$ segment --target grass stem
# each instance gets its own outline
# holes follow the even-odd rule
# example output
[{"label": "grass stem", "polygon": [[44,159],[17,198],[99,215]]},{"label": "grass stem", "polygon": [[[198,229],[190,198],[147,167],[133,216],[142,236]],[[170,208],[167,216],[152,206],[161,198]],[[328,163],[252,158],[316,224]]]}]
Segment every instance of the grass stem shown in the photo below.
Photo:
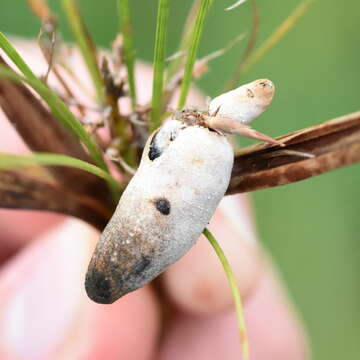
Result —
[{"label": "grass stem", "polygon": [[149,127],[151,132],[153,131],[161,125],[162,101],[165,61],[165,54],[167,34],[169,7],[169,0],[159,0],[157,20],[154,55],[153,68],[154,73],[153,76],[152,101],[152,107],[150,123]]},{"label": "grass stem", "polygon": [[214,249],[222,264],[227,277],[229,282],[235,305],[238,323],[240,334],[240,342],[242,351],[243,359],[248,360],[249,358],[249,348],[247,334],[246,325],[244,315],[244,311],[237,283],[235,276],[227,259],[224,252],[215,238],[209,230],[206,227],[203,232],[204,235],[208,240]]}]

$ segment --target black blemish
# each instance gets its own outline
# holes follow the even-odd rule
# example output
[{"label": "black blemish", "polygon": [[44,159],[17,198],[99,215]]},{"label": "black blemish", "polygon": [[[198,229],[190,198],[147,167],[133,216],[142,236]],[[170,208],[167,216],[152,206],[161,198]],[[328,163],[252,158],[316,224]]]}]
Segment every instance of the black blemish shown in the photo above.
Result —
[{"label": "black blemish", "polygon": [[153,137],[151,141],[148,155],[150,160],[152,161],[159,157],[162,153],[161,149],[158,147],[156,143],[156,139],[158,132],[156,132]]},{"label": "black blemish", "polygon": [[247,89],[247,96],[251,98],[254,98],[255,96],[253,92],[249,89]]},{"label": "black blemish", "polygon": [[104,276],[104,274],[94,269],[90,274],[87,275],[85,285],[86,290],[89,297],[95,302],[104,304],[108,304],[113,302],[111,288],[111,284],[109,280]]},{"label": "black blemish", "polygon": [[149,266],[151,262],[149,258],[144,256],[143,256],[140,262],[134,266],[133,271],[134,275],[138,276],[142,274],[145,269]]},{"label": "black blemish", "polygon": [[171,208],[170,203],[167,199],[163,198],[161,199],[157,199],[155,202],[155,206],[156,208],[161,214],[165,215],[169,215],[170,213]]}]

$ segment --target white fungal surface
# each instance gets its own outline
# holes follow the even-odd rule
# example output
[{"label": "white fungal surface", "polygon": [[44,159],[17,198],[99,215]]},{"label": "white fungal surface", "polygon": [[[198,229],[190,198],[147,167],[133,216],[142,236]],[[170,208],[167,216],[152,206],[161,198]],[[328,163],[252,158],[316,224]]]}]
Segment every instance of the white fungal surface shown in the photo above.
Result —
[{"label": "white fungal surface", "polygon": [[[113,216],[102,235],[89,267],[86,279],[86,289],[90,298],[99,303],[110,303],[127,293],[136,289],[149,282],[187,252],[197,240],[209,221],[223,196],[229,184],[233,163],[233,150],[226,137],[205,127],[189,126],[174,120],[167,123],[150,137],[144,150],[139,168],[124,192]],[[117,264],[113,263],[117,258]]]},{"label": "white fungal surface", "polygon": [[243,124],[248,124],[261,114],[268,106],[271,103],[275,93],[275,85],[269,80],[263,78],[241,86],[237,88],[212,99],[209,105],[209,111],[210,115],[215,114],[235,120]]}]

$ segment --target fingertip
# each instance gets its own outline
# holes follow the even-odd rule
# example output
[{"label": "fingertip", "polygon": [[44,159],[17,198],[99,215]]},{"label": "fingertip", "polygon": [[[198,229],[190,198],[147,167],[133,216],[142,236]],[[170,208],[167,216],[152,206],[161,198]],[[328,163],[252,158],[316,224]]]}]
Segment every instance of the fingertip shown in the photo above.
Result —
[{"label": "fingertip", "polygon": [[[44,234],[21,252],[0,270],[0,358],[8,359],[27,358],[31,359],[74,358],[99,359],[105,354],[107,359],[150,359],[151,353],[156,345],[156,339],[158,328],[158,311],[152,290],[147,287],[124,298],[112,305],[104,306],[93,303],[86,295],[84,287],[85,272],[99,234],[89,226],[79,220],[69,220]],[[143,341],[142,346],[136,349],[140,337]]]},{"label": "fingertip", "polygon": [[310,358],[309,340],[299,315],[289,298],[282,280],[274,265],[265,253],[265,269],[255,293],[248,302],[246,308],[247,321],[249,325],[250,344],[252,349],[252,356],[254,360],[260,360],[268,357],[281,360],[302,360]]},{"label": "fingertip", "polygon": [[[208,242],[202,237],[189,253],[168,269],[163,276],[165,288],[173,302],[182,309],[195,313],[208,314],[226,309],[233,303],[233,299],[224,270],[218,258]],[[249,213],[247,207],[246,200],[237,198],[239,205],[236,216],[243,225],[242,227],[235,226],[225,210],[230,205],[224,202],[216,212],[209,226],[211,230],[221,245],[231,265],[239,286],[242,297],[247,298],[252,292],[256,286],[258,278],[262,268],[262,262],[258,247],[250,230],[246,224]]]},{"label": "fingertip", "polygon": [[[255,360],[273,359],[282,360],[305,360],[309,358],[309,348],[306,334],[293,307],[288,300],[280,280],[271,264],[267,263],[255,291],[245,304],[245,315],[249,341],[250,359]],[[238,325],[236,321],[236,314],[232,308],[221,312],[202,316],[179,312],[168,330],[160,351],[159,360],[189,360],[193,359],[202,360],[213,360],[220,359],[225,360],[242,359]]]},{"label": "fingertip", "polygon": [[157,346],[157,339],[160,329],[159,316],[159,309],[153,289],[148,286],[146,286],[125,296],[111,305],[102,305],[92,302],[88,303],[88,316],[86,328],[87,333],[84,357],[89,360],[95,360],[103,358],[110,359],[117,359],[138,360],[153,359],[153,355]]}]

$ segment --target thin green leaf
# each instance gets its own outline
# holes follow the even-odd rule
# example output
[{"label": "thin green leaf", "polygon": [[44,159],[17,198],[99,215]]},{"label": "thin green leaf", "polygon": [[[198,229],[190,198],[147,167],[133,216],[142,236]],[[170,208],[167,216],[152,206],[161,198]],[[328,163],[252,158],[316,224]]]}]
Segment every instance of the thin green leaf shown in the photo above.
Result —
[{"label": "thin green leaf", "polygon": [[193,70],[197,55],[201,36],[208,11],[213,1],[214,0],[202,0],[196,19],[192,32],[192,40],[187,54],[187,58],[184,71],[184,75],[180,90],[180,95],[178,105],[178,110],[184,107],[189,90],[192,78]]},{"label": "thin green leaf", "polygon": [[21,83],[24,82],[30,85],[42,98],[49,106],[54,116],[60,121],[78,137],[84,144],[87,148],[99,167],[100,167],[107,172],[107,166],[101,154],[97,144],[93,140],[73,114],[57,95],[45,85],[37,78],[25,78],[2,65],[0,65],[0,76],[8,79],[12,81]]},{"label": "thin green leaf", "polygon": [[236,279],[229,263],[222,249],[217,241],[210,231],[206,227],[203,232],[203,233],[210,243],[214,249],[222,264],[230,285],[235,305],[237,316],[238,324],[240,332],[240,339],[242,351],[243,359],[248,360],[249,358],[249,347],[246,326],[244,315],[244,311]]},{"label": "thin green leaf", "polygon": [[12,169],[24,166],[34,165],[34,164],[46,166],[66,166],[75,168],[80,169],[86,171],[103,179],[109,183],[111,183],[113,188],[117,190],[117,194],[119,195],[121,190],[121,184],[115,179],[107,172],[96,166],[87,162],[69,156],[56,154],[52,153],[34,153],[28,156],[0,153],[0,169]]},{"label": "thin green leaf", "polygon": [[259,48],[240,65],[241,69],[236,70],[234,77],[231,80],[232,83],[237,83],[239,79],[243,74],[247,72],[259,61],[282,39],[284,35],[286,35],[302,16],[304,16],[309,7],[315,0],[303,0],[299,5],[285,20],[265,41]]},{"label": "thin green leaf", "polygon": [[164,76],[165,58],[166,40],[169,9],[169,0],[159,0],[157,19],[157,23],[155,40],[155,44],[153,65],[154,73],[153,77],[152,100],[152,106],[150,127],[150,131],[153,131],[161,125],[162,99]]},{"label": "thin green leaf", "polygon": [[97,95],[98,100],[102,105],[105,101],[104,84],[102,79],[99,67],[97,61],[96,50],[95,46],[85,25],[80,13],[76,0],[62,0],[62,5],[65,11],[68,21],[87,67],[93,82]]},{"label": "thin green leaf", "polygon": [[131,18],[129,4],[128,0],[118,0],[118,9],[119,17],[121,24],[121,30],[123,35],[124,47],[124,55],[125,61],[127,68],[129,88],[130,97],[131,99],[132,109],[135,110],[136,106],[136,88],[135,84],[134,63],[135,62],[134,55],[135,54],[133,44],[132,28],[130,18]]},{"label": "thin green leaf", "polygon": [[1,31],[0,34],[0,47],[17,67],[24,75],[25,77],[29,79],[33,79],[35,81],[40,81],[30,68],[22,58],[6,37]]},{"label": "thin green leaf", "polygon": [[[196,19],[196,15],[198,12],[201,2],[201,0],[194,0],[193,4],[189,12],[183,29],[181,38],[180,45],[177,52],[179,54],[186,54],[186,49],[190,48],[190,44],[192,36],[192,31]],[[179,71],[182,66],[184,62],[183,56],[178,56],[173,60],[167,70],[167,82],[171,81],[172,77]]]},{"label": "thin green leaf", "polygon": [[[0,76],[1,76],[15,82],[21,83],[25,82],[33,88],[48,105],[55,118],[59,121],[79,139],[82,141],[97,165],[105,171],[109,172],[108,167],[102,156],[101,151],[98,145],[86,131],[78,120],[56,93],[50,89],[40,80],[36,76],[3,34],[0,31],[0,46],[18,68],[26,76],[23,77],[3,65],[0,65]],[[116,200],[116,190],[111,183],[108,183],[110,190]]]},{"label": "thin green leaf", "polygon": [[20,55],[7,39],[4,34],[0,32],[0,47],[13,62],[22,73],[24,74],[25,78],[19,75],[5,66],[0,65],[0,75],[13,81],[21,83],[24,82],[28,83],[43,99],[47,103],[55,117],[65,126],[78,138],[83,142],[98,165],[105,170],[107,170],[107,166],[102,157],[99,148],[65,104],[60,98],[39,79],[35,75]]}]

